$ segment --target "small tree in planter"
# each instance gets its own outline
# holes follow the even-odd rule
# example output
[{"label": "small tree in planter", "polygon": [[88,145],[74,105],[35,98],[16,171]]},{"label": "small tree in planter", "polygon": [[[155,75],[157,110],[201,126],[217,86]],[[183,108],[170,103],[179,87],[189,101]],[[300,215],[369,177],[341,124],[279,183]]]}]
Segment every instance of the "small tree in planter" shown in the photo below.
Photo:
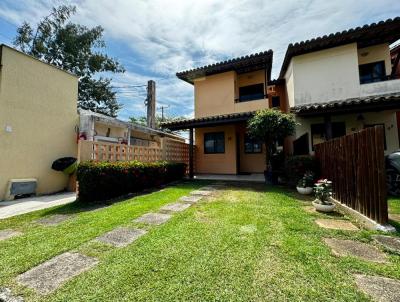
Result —
[{"label": "small tree in planter", "polygon": [[271,182],[272,178],[272,174],[271,159],[272,155],[276,153],[276,144],[279,139],[283,139],[294,134],[296,125],[294,116],[291,114],[284,113],[278,110],[272,109],[264,109],[258,111],[248,122],[247,128],[250,136],[264,142],[266,149],[266,168],[264,172],[266,181]]},{"label": "small tree in planter", "polygon": [[314,189],[316,200],[313,201],[313,204],[316,209],[317,210],[323,212],[330,212],[334,210],[335,204],[331,202],[330,197],[331,199],[332,193],[332,181],[326,180],[328,179],[322,179],[324,180],[320,180],[315,184]]}]

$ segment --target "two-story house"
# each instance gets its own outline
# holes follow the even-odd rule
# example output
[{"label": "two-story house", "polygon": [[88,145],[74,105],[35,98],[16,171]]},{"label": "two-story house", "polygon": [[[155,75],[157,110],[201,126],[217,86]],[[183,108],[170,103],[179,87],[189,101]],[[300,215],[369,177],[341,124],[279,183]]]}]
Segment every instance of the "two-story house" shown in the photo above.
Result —
[{"label": "two-story house", "polygon": [[314,145],[332,138],[345,135],[381,123],[385,128],[385,147],[387,154],[399,148],[398,126],[396,113],[400,108],[400,80],[397,73],[399,60],[393,58],[390,51],[390,45],[400,39],[400,18],[385,21],[298,43],[289,45],[277,80],[271,80],[272,50],[257,54],[230,60],[191,70],[177,73],[178,77],[194,86],[195,103],[194,118],[162,125],[172,130],[190,129],[190,143],[196,146],[196,152],[191,154],[192,161],[196,164],[196,173],[240,174],[245,173],[261,173],[265,166],[265,146],[249,138],[246,134],[246,123],[256,110],[267,108],[277,108],[285,112],[293,111],[299,124],[292,144],[285,145],[287,153],[304,154],[312,153]]},{"label": "two-story house", "polygon": [[194,110],[194,118],[165,124],[164,127],[174,130],[189,129],[191,144],[194,138],[196,147],[195,162],[197,173],[234,174],[262,172],[265,166],[265,149],[259,141],[253,140],[246,135],[246,123],[256,110],[271,107],[279,107],[286,111],[286,101],[275,97],[270,99],[266,92],[267,84],[271,77],[272,57],[274,53],[270,50],[260,53],[234,59],[178,73],[178,77],[194,86],[195,103]]},{"label": "two-story house", "polygon": [[399,148],[399,142],[396,112],[400,107],[400,81],[398,71],[398,60],[391,60],[390,45],[400,39],[400,17],[396,19],[369,25],[289,45],[284,59],[279,78],[285,82],[289,106],[296,115],[296,119],[299,123],[296,133],[297,139],[294,143],[294,152],[298,154],[306,154],[312,151],[314,145],[329,139],[352,133],[368,127],[380,124],[385,127],[385,149],[387,154]]}]

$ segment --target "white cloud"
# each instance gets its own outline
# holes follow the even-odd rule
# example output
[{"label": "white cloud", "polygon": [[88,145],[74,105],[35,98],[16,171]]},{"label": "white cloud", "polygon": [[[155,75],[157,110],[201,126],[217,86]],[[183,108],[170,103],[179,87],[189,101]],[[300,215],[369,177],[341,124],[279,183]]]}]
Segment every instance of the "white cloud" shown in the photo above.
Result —
[{"label": "white cloud", "polygon": [[[273,75],[277,76],[288,44],[299,41],[400,15],[400,3],[396,0],[367,0],[359,1],[337,0],[333,1],[319,0],[229,0],[175,0],[171,1],[161,0],[89,0],[81,1],[75,0],[70,3],[78,5],[78,13],[74,18],[81,23],[91,26],[100,25],[104,27],[106,40],[114,41],[120,46],[133,53],[120,59],[137,64],[141,68],[135,69],[135,64],[126,74],[114,76],[115,80],[122,83],[144,83],[151,78],[157,81],[158,103],[170,104],[169,114],[191,114],[193,110],[193,87],[175,78],[175,72],[184,70],[225,59],[270,49],[274,51]],[[47,14],[51,6],[55,5],[59,1],[31,0],[16,1],[4,0],[0,4],[0,17],[19,24],[23,20],[33,21]],[[139,100],[133,101],[134,105],[125,100],[125,110],[121,115],[127,115],[126,111],[132,110],[140,111]]]}]

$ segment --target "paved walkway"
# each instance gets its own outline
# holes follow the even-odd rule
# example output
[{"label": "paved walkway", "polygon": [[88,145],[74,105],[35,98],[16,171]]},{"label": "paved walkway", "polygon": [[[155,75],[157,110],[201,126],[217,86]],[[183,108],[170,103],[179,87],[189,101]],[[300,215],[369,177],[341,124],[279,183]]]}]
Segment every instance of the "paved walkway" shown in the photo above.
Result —
[{"label": "paved walkway", "polygon": [[32,197],[19,199],[12,201],[0,201],[0,219],[6,218],[31,212],[43,209],[65,204],[70,203],[76,200],[76,196],[75,192],[65,192],[67,193],[62,193],[50,195],[36,197]]}]

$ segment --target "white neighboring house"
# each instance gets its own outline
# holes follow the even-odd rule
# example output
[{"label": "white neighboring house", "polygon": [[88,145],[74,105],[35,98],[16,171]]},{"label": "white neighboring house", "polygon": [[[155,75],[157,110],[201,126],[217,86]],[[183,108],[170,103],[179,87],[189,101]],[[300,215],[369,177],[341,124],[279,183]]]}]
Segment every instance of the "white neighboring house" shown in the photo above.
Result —
[{"label": "white neighboring house", "polygon": [[300,123],[296,131],[296,139],[293,146],[295,154],[306,154],[313,151],[313,146],[328,139],[342,136],[375,125],[383,125],[385,130],[385,154],[389,153],[399,149],[398,118],[397,112],[400,108],[400,81],[398,71],[398,59],[391,59],[390,46],[400,39],[400,17],[365,26],[289,45],[284,60],[281,70],[279,80],[286,84],[286,96],[290,110],[296,114],[296,119]]},{"label": "white neighboring house", "polygon": [[182,142],[185,142],[185,138],[181,137],[181,136],[134,123],[124,121],[87,110],[80,109],[79,112],[80,119],[79,128],[79,139],[93,141],[112,143],[117,143],[138,146],[155,147],[160,146],[162,138],[168,138]]}]

